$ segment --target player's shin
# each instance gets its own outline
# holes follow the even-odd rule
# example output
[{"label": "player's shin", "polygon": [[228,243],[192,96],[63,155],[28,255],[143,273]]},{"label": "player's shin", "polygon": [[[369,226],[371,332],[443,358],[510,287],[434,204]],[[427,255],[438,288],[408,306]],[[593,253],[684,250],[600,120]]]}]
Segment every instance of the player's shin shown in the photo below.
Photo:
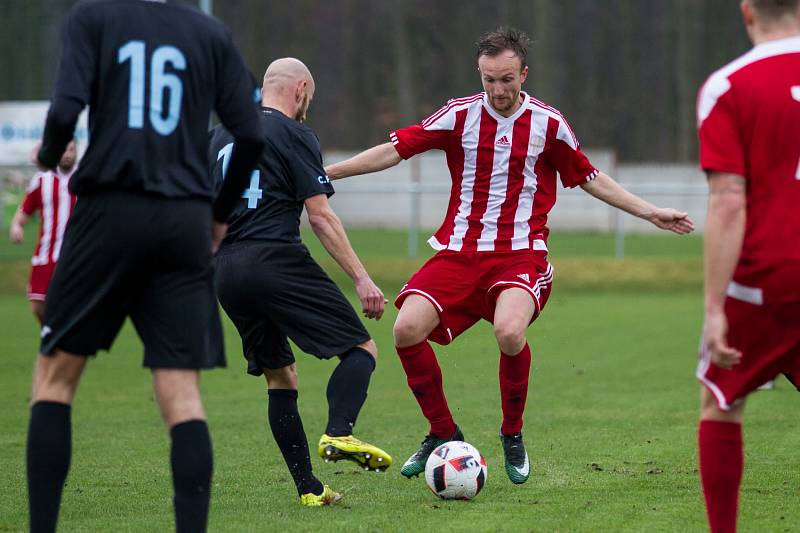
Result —
[{"label": "player's shin", "polygon": [[433,350],[427,340],[412,346],[396,348],[399,357],[407,377],[407,382],[419,405],[424,415],[430,423],[430,434],[444,438],[454,435],[457,428],[449,409],[443,389],[442,373]]},{"label": "player's shin", "polygon": [[176,527],[177,533],[202,532],[206,530],[210,499],[210,489],[213,467],[213,456],[211,442],[207,424],[202,420],[190,420],[173,426],[169,432],[172,440],[171,451],[171,462],[173,478]]},{"label": "player's shin", "polygon": [[371,376],[375,368],[375,360],[369,352],[359,347],[355,347],[341,356],[341,360],[329,379],[327,390],[327,398],[329,406],[329,416],[325,434],[332,437],[338,437],[351,435],[359,413],[366,399]]},{"label": "player's shin", "polygon": [[711,533],[736,532],[736,526],[739,490],[743,471],[743,451],[741,423],[711,420],[702,420],[699,425],[698,436],[700,473]]},{"label": "player's shin", "polygon": [[294,481],[299,495],[310,494],[320,495],[323,491],[323,484],[313,475],[307,439],[297,407],[298,391],[288,389],[270,389],[268,392],[269,398],[268,415],[271,431]]},{"label": "player's shin", "polygon": [[34,533],[55,531],[63,487],[69,468],[71,456],[71,406],[62,403],[46,401],[39,401],[32,406],[27,445],[27,471],[30,519],[30,531]]},{"label": "player's shin", "polygon": [[521,432],[523,423],[523,415],[526,403],[531,362],[531,352],[527,343],[517,355],[500,354],[499,377],[503,418],[501,433],[505,435],[511,435]]}]

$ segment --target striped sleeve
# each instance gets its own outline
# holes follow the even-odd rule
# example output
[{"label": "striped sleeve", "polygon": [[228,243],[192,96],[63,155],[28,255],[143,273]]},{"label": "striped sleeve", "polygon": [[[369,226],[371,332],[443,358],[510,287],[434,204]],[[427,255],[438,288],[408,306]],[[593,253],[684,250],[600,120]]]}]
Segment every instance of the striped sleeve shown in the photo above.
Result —
[{"label": "striped sleeve", "polygon": [[419,124],[406,127],[391,132],[389,136],[399,155],[405,159],[432,149],[445,149],[455,131],[456,117],[458,109],[478,99],[482,95],[476,95],[472,97],[451,100],[444,106],[428,117]]},{"label": "striped sleeve", "polygon": [[550,117],[548,126],[547,145],[545,152],[552,167],[559,173],[560,179],[564,187],[571,188],[584,184],[596,178],[599,172],[580,149],[580,145],[572,129],[562,115],[556,118]]},{"label": "striped sleeve", "polygon": [[37,174],[32,179],[26,191],[26,193],[21,205],[21,209],[26,215],[30,216],[42,207],[41,188],[41,182],[42,174]]}]

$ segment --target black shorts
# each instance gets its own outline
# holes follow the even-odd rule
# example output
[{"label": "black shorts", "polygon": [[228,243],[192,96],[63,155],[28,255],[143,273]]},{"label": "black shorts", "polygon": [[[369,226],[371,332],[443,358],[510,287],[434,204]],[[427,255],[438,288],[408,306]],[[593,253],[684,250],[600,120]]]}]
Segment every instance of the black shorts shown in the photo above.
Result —
[{"label": "black shorts", "polygon": [[223,248],[217,256],[216,267],[217,292],[222,306],[239,331],[242,341],[244,355],[248,362],[248,373],[261,376],[263,368],[278,369],[292,364],[295,360],[287,337],[297,344],[301,350],[322,359],[335,357],[371,339],[353,308],[336,285],[313,259],[304,245],[272,242],[245,241]]},{"label": "black shorts", "polygon": [[123,192],[104,192],[80,196],[66,230],[59,263],[49,289],[42,332],[41,352],[47,355],[58,349],[78,355],[94,355],[98,350],[110,348],[126,317],[130,317],[144,345],[144,365],[153,368],[208,368],[226,366],[221,324],[214,290],[210,235],[211,207],[208,201],[197,199],[176,199],[141,193]]}]

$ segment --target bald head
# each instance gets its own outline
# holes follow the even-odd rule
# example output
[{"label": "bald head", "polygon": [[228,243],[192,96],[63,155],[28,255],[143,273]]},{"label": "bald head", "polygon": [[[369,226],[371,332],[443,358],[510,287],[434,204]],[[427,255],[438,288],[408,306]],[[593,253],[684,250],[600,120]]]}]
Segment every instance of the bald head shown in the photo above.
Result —
[{"label": "bald head", "polygon": [[286,115],[300,122],[305,122],[307,111],[315,91],[315,84],[311,73],[304,63],[294,58],[282,58],[272,62],[268,67],[264,75],[262,93],[262,105],[278,109]]},{"label": "bald head", "polygon": [[264,90],[282,90],[286,88],[292,88],[299,82],[304,81],[313,85],[313,78],[309,70],[304,63],[297,59],[288,57],[275,60],[268,67],[264,75],[263,84]]}]

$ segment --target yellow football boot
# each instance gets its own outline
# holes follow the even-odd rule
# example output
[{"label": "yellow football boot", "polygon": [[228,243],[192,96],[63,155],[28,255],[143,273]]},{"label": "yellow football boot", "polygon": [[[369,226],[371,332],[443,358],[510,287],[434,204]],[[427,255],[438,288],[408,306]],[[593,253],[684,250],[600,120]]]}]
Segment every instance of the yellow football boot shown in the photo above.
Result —
[{"label": "yellow football boot", "polygon": [[324,488],[322,494],[318,495],[311,493],[307,493],[300,496],[300,503],[304,506],[315,507],[332,505],[342,499],[342,495],[332,490],[328,485],[324,485]]},{"label": "yellow football boot", "polygon": [[371,444],[361,441],[353,436],[333,437],[323,433],[320,439],[318,447],[318,454],[327,462],[332,461],[336,462],[343,459],[351,461],[361,466],[365,470],[382,472],[392,465],[392,457],[381,449]]}]

